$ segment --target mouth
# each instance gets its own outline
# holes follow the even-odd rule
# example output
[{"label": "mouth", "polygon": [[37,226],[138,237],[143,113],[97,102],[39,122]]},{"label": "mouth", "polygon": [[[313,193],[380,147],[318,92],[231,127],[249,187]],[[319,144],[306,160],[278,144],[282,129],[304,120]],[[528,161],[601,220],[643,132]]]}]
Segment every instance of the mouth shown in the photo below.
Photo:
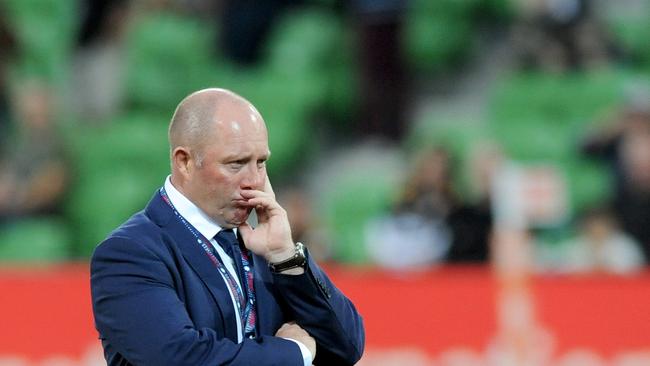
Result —
[{"label": "mouth", "polygon": [[241,198],[237,198],[239,199],[233,199],[232,202],[235,207],[248,207],[248,200]]}]

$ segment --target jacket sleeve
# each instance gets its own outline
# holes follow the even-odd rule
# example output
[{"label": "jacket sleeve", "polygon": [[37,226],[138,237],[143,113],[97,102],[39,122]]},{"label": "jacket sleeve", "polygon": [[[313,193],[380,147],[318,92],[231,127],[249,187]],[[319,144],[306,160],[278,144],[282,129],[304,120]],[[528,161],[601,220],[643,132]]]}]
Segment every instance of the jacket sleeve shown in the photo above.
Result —
[{"label": "jacket sleeve", "polygon": [[353,365],[360,359],[363,353],[365,341],[365,333],[362,318],[351,301],[334,285],[322,269],[308,255],[308,264],[303,275],[292,275],[274,274],[274,282],[284,300],[297,323],[307,331],[317,342],[315,365]]},{"label": "jacket sleeve", "polygon": [[238,344],[226,338],[220,338],[214,329],[206,328],[196,329],[176,291],[170,270],[174,261],[165,261],[153,251],[131,239],[119,237],[111,237],[101,244],[96,250],[91,261],[91,295],[96,327],[102,339],[133,365],[252,365],[285,366],[290,365],[303,366],[303,358],[296,343],[277,337],[263,336],[253,340],[247,339]]}]

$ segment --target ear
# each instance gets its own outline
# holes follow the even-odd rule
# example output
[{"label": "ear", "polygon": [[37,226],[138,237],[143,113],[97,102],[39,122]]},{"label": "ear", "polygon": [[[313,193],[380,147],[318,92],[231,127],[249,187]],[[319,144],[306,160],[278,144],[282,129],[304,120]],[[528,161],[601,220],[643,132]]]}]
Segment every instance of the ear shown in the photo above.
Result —
[{"label": "ear", "polygon": [[182,175],[187,177],[191,172],[193,168],[194,164],[192,156],[189,150],[184,147],[180,146],[174,149],[171,154],[171,158],[174,170],[178,171]]}]

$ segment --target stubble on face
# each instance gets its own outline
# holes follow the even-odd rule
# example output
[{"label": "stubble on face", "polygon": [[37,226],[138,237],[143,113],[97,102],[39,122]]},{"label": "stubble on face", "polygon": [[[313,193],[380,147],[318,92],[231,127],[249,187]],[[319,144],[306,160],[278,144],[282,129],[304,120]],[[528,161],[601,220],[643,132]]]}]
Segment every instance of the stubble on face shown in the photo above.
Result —
[{"label": "stubble on face", "polygon": [[266,175],[265,168],[256,172],[258,159],[266,160],[269,154],[266,129],[261,119],[228,119],[215,122],[210,143],[205,145],[203,149],[204,164],[197,171],[200,185],[197,189],[203,192],[200,207],[220,226],[230,228],[239,226],[247,220],[252,210],[241,195],[241,189],[262,189]]}]

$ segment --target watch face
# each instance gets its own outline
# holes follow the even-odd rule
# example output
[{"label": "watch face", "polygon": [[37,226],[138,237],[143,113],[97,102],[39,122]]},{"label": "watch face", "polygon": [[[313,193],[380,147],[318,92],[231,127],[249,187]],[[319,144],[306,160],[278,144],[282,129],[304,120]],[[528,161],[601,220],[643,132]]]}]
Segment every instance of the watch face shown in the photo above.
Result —
[{"label": "watch face", "polygon": [[297,243],[296,244],[296,250],[300,255],[304,256],[305,250],[305,248],[303,244],[299,242]]}]

